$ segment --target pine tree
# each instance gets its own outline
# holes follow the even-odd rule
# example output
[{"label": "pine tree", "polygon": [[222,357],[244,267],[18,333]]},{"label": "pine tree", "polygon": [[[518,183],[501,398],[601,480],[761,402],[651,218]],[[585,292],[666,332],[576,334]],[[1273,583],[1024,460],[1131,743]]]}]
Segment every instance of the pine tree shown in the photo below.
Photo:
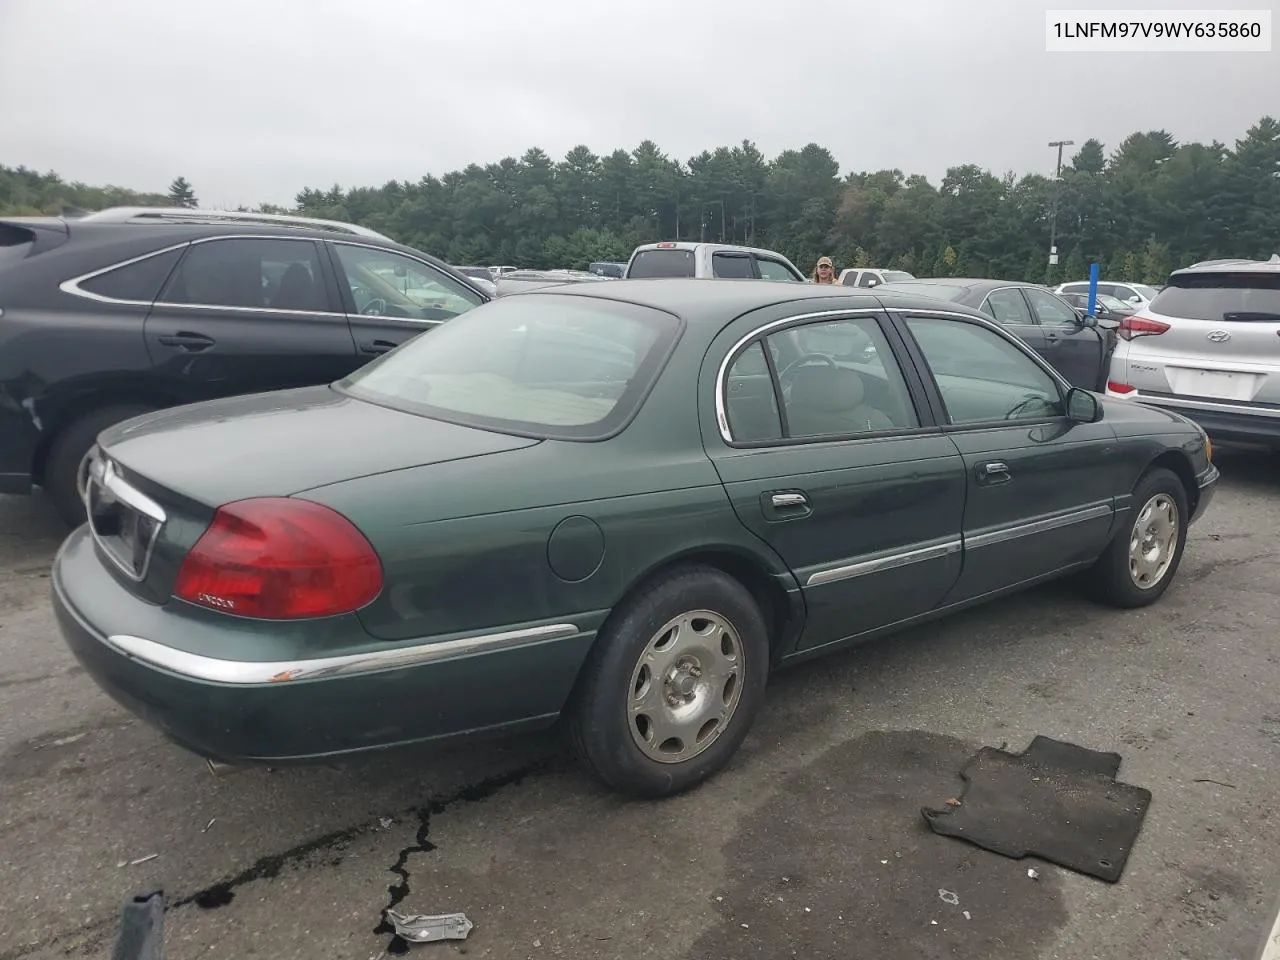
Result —
[{"label": "pine tree", "polygon": [[183,177],[179,176],[170,184],[168,195],[169,200],[177,206],[188,208],[194,208],[198,206],[198,202],[191,186]]},{"label": "pine tree", "polygon": [[1063,269],[1063,273],[1067,281],[1074,281],[1088,279],[1088,269],[1085,263],[1081,248],[1078,245],[1067,259]]}]

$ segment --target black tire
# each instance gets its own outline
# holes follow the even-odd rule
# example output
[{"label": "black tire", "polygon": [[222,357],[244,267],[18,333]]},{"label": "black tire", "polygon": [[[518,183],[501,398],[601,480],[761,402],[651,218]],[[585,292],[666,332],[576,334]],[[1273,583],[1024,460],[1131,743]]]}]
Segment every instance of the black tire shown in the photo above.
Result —
[{"label": "black tire", "polygon": [[[768,677],[770,649],[767,625],[751,595],[741,583],[715,567],[688,564],[674,569],[622,602],[613,613],[593,647],[566,715],[569,736],[579,757],[605,783],[618,792],[649,799],[671,796],[701,783],[724,767],[743,741],[763,701]],[[697,611],[710,612],[725,621],[732,632],[715,631],[731,645],[735,633],[742,666],[738,675],[735,706],[698,753],[678,762],[664,762],[645,755],[632,732],[629,694],[643,654],[665,625],[676,617]],[[715,686],[709,683],[688,696],[711,698]],[[711,631],[714,622],[695,617],[693,628],[700,619]],[[642,716],[635,725],[638,731],[646,727]],[[714,699],[699,700],[710,707]]]},{"label": "black tire", "polygon": [[77,474],[84,458],[96,442],[97,437],[102,431],[123,421],[151,411],[155,408],[140,405],[117,405],[96,410],[68,424],[54,439],[45,462],[43,487],[63,521],[72,528],[85,522],[85,509],[77,487]]},{"label": "black tire", "polygon": [[[1158,467],[1149,470],[1140,478],[1133,491],[1133,508],[1122,528],[1087,575],[1090,591],[1098,601],[1115,607],[1128,609],[1146,606],[1158,600],[1168,588],[1175,576],[1183,554],[1188,528],[1189,513],[1187,492],[1181,480],[1169,469]],[[1146,507],[1161,497],[1171,501],[1176,511],[1176,531],[1172,546],[1172,558],[1157,580],[1146,586],[1140,586],[1131,570],[1131,546]]]}]

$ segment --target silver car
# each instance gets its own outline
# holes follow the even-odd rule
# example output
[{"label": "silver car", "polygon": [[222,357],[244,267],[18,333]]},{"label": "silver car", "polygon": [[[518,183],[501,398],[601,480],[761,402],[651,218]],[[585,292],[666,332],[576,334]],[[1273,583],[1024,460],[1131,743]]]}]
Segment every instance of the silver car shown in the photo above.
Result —
[{"label": "silver car", "polygon": [[1279,253],[1267,261],[1237,260],[1206,261],[1174,272],[1150,305],[1121,320],[1106,391],[1109,396],[1128,398],[1177,412],[1198,423],[1212,438],[1267,446],[1280,452],[1280,257]]}]

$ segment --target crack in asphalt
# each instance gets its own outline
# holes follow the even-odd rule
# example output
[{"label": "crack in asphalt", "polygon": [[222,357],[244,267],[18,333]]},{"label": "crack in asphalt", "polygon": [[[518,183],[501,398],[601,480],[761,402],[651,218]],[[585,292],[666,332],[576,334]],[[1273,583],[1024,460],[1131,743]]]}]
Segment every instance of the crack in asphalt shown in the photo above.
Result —
[{"label": "crack in asphalt", "polygon": [[554,760],[541,760],[508,772],[490,776],[474,784],[463,787],[443,798],[435,799],[413,811],[418,820],[414,843],[402,849],[389,870],[401,879],[388,886],[389,901],[382,911],[380,923],[371,931],[376,935],[392,935],[386,949],[387,954],[402,955],[408,951],[408,942],[398,935],[386,915],[388,911],[393,910],[410,895],[410,873],[407,860],[415,853],[429,853],[437,848],[428,838],[431,815],[443,813],[450,806],[460,801],[474,802],[486,799],[504,788],[518,783],[530,776],[545,771]]},{"label": "crack in asphalt", "polygon": [[[551,768],[556,757],[541,759],[504,773],[496,774],[406,811],[403,816],[416,816],[418,823],[414,843],[400,851],[395,863],[388,869],[401,879],[387,888],[390,899],[381,914],[382,920],[373,932],[394,934],[386,952],[397,954],[407,952],[408,946],[385,918],[385,911],[393,909],[410,894],[410,872],[407,867],[408,858],[417,852],[429,852],[436,847],[427,839],[431,815],[441,813],[459,801],[472,802],[483,800],[503,789]],[[202,909],[216,909],[232,903],[240,886],[259,880],[276,878],[284,867],[301,861],[311,854],[343,846],[355,837],[379,829],[380,818],[329,832],[284,851],[262,856],[246,869],[197,891],[166,903],[165,915],[193,904]],[[0,960],[18,960],[78,936],[91,936],[94,944],[114,938],[118,916],[94,919],[74,929],[61,931],[42,941],[15,946],[0,952]]]}]

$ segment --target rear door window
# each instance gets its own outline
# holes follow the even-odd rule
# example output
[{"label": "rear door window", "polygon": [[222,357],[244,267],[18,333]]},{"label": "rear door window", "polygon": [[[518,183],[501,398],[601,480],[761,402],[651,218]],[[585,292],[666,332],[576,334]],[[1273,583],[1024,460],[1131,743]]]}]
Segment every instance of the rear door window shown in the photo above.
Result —
[{"label": "rear door window", "polygon": [[265,238],[227,238],[193,244],[167,283],[161,298],[163,302],[184,305],[230,307],[307,312],[328,312],[333,308],[325,287],[318,248],[315,242],[308,240]]},{"label": "rear door window", "polygon": [[722,253],[718,252],[713,254],[713,276],[717,278],[755,278],[755,274],[750,256],[743,254]]},{"label": "rear door window", "polygon": [[994,290],[987,298],[984,305],[984,311],[990,315],[1000,323],[1006,325],[1034,325],[1035,321],[1032,317],[1025,300],[1017,288]]},{"label": "rear door window", "polygon": [[1170,284],[1158,293],[1151,305],[1152,311],[1165,316],[1213,322],[1251,322],[1280,323],[1280,274],[1244,273],[1207,273],[1175,277]]},{"label": "rear door window", "polygon": [[78,285],[82,291],[114,300],[147,303],[153,302],[183,253],[184,246],[151,255],[139,260],[112,268],[81,281]]},{"label": "rear door window", "polygon": [[693,277],[697,274],[693,250],[675,249],[654,249],[639,252],[634,256],[627,275],[632,278],[677,277]]}]

